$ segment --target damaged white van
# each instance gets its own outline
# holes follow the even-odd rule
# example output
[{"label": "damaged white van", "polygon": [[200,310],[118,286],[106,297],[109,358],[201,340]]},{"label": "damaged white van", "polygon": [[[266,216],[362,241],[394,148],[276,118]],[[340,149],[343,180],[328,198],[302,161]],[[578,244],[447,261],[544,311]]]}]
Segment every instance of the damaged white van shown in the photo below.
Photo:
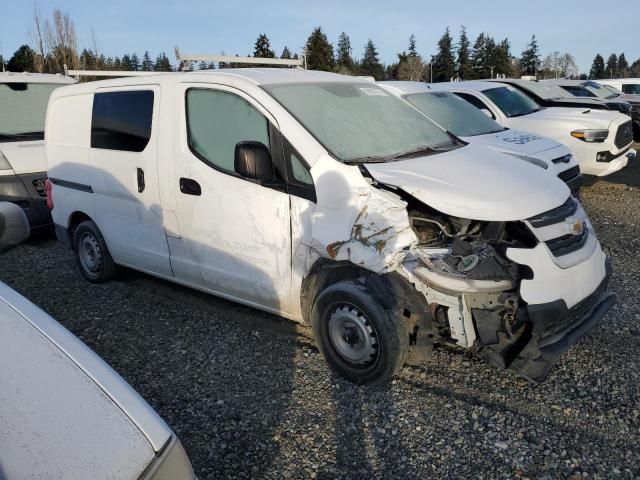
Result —
[{"label": "damaged white van", "polygon": [[81,273],[91,282],[107,281],[123,265],[312,325],[318,345],[333,370],[359,384],[384,382],[406,363],[425,358],[436,340],[476,349],[486,360],[536,381],[543,381],[560,355],[605,315],[615,299],[607,290],[609,263],[582,208],[565,183],[536,166],[481,146],[468,145],[434,124],[414,108],[370,82],[330,73],[277,69],[236,69],[227,71],[182,73],[118,79],[71,86],[54,91],[49,104],[45,138],[50,179],[48,194],[58,238],[74,249]]}]

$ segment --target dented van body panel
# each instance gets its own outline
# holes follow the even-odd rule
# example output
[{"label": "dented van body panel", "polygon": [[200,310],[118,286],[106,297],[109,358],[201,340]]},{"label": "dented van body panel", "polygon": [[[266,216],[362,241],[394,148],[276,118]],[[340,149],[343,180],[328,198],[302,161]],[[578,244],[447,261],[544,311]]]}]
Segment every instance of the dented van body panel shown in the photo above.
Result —
[{"label": "dented van body panel", "polygon": [[[451,136],[451,145],[403,157],[356,162],[342,161],[262,85],[332,85],[338,91],[350,84],[374,97],[387,95],[375,85],[361,85],[359,80],[330,73],[259,69],[235,69],[229,72],[185,73],[121,79],[68,87],[54,93],[49,104],[46,141],[48,169],[52,182],[53,217],[59,237],[72,245],[77,219],[96,221],[116,263],[308,324],[315,300],[332,283],[353,279],[405,328],[414,361],[426,358],[434,342],[441,341],[480,351],[493,364],[512,369],[537,382],[544,379],[560,354],[536,355],[541,337],[533,324],[536,317],[554,332],[555,346],[562,340],[569,345],[580,338],[574,327],[605,313],[607,262],[584,211],[565,183],[538,166],[479,145],[467,145]],[[212,91],[231,101],[229,110],[245,104],[268,123],[271,160],[279,182],[255,182],[210,161],[192,137],[198,133],[189,125],[198,119],[189,113],[189,92]],[[147,149],[140,153],[98,152],[90,145],[93,97],[102,93],[149,90],[156,92]],[[100,224],[99,211],[109,209],[126,228]],[[64,115],[70,110],[86,113],[77,129],[59,127],[73,121]],[[597,298],[577,313],[572,309],[594,294]],[[143,238],[167,240],[161,249]],[[296,180],[288,162],[298,159]],[[121,255],[121,248],[130,250],[127,258]]]}]

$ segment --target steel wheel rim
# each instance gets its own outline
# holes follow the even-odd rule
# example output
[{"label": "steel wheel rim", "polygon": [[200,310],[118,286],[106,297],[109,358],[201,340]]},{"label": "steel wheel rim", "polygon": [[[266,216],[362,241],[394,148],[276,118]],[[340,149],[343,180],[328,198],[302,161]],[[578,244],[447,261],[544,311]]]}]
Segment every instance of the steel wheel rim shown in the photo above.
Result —
[{"label": "steel wheel rim", "polygon": [[372,364],[377,359],[379,351],[378,347],[379,343],[377,333],[366,315],[356,306],[349,304],[341,304],[334,309],[329,318],[328,325],[329,338],[336,353],[345,361],[352,365],[359,367],[366,367]]},{"label": "steel wheel rim", "polygon": [[79,257],[84,270],[91,275],[98,275],[102,261],[102,253],[97,240],[94,236],[88,233],[84,233],[80,241],[79,250]]}]

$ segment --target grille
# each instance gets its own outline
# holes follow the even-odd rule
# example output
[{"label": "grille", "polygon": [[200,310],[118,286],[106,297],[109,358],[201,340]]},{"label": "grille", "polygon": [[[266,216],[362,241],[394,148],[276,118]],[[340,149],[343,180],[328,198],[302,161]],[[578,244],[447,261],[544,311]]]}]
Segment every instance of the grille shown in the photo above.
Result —
[{"label": "grille", "polygon": [[620,125],[618,128],[614,142],[617,148],[622,148],[626,146],[633,141],[633,132],[632,121],[630,120]]},{"label": "grille", "polygon": [[605,291],[607,286],[606,278],[593,293],[568,310],[566,315],[546,328],[543,333],[541,339],[544,343],[544,340],[560,333],[564,331],[568,331],[580,324],[583,319],[588,316],[595,307],[602,295]]},{"label": "grille", "polygon": [[588,228],[585,226],[579,235],[568,234],[545,242],[545,243],[555,257],[558,257],[566,255],[576,251],[583,247],[588,238]]},{"label": "grille", "polygon": [[564,204],[551,210],[530,218],[528,220],[534,228],[538,228],[562,222],[568,217],[574,214],[577,209],[577,204],[570,196]]},{"label": "grille", "polygon": [[580,175],[580,170],[579,166],[575,166],[558,174],[558,177],[565,182],[567,182],[577,176]]}]

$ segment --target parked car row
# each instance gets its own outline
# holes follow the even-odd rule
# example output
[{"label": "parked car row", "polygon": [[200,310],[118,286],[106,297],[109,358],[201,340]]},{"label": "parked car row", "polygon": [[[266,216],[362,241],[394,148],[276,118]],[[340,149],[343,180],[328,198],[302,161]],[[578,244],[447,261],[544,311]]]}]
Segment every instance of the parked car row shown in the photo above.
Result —
[{"label": "parked car row", "polygon": [[[475,349],[488,361],[537,382],[545,379],[560,355],[605,315],[615,299],[606,289],[611,268],[585,212],[575,196],[579,172],[603,174],[624,167],[632,140],[619,133],[629,118],[619,112],[542,108],[512,86],[488,82],[423,85],[380,83],[330,73],[275,69],[237,69],[134,77],[72,85],[55,90],[50,98],[45,129],[49,181],[46,190],[57,237],[74,251],[80,271],[92,283],[113,279],[122,265],[312,325],[318,346],[334,371],[357,383],[382,383],[406,363],[423,359],[437,340]],[[597,154],[603,151],[615,157],[599,168]],[[486,115],[471,109],[461,98],[486,111]]]}]

